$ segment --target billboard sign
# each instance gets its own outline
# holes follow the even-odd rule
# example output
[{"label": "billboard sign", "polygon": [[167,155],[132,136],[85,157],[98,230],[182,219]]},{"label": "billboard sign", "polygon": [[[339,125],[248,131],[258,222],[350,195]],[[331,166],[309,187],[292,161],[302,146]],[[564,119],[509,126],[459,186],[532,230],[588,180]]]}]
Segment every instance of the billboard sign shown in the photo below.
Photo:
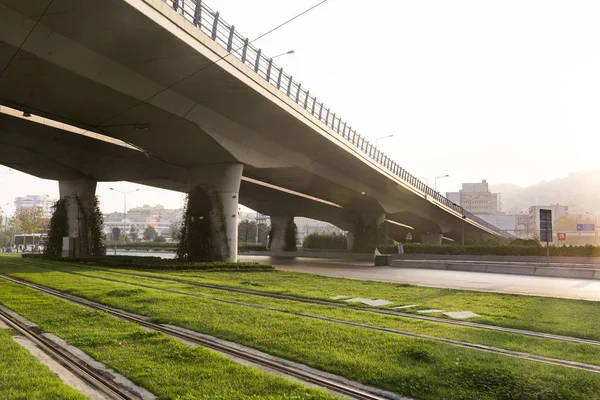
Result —
[{"label": "billboard sign", "polygon": [[552,234],[552,210],[540,209],[540,241],[549,243],[553,241]]},{"label": "billboard sign", "polygon": [[580,232],[594,232],[595,230],[595,224],[577,224],[577,231]]}]

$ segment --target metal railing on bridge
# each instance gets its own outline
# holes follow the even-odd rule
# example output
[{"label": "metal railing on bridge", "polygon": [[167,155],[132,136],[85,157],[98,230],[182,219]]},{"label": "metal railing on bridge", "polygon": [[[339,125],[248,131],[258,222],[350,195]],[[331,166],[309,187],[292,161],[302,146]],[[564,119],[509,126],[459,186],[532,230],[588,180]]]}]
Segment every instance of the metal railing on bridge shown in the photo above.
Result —
[{"label": "metal railing on bridge", "polygon": [[446,206],[460,213],[464,219],[468,218],[500,235],[508,237],[512,235],[481,219],[445,197],[408,172],[353,129],[351,125],[342,119],[300,83],[294,80],[292,75],[287,74],[268,57],[250,43],[250,39],[237,32],[234,25],[230,25],[223,20],[219,12],[214,11],[200,0],[162,0],[174,9],[239,60],[268,82],[349,142],[367,156],[418,190]]}]

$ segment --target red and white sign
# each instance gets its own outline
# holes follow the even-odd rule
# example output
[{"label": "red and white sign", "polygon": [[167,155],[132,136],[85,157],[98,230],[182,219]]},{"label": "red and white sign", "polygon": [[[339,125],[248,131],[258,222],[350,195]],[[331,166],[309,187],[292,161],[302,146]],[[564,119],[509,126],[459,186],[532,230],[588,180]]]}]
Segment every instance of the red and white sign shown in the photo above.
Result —
[{"label": "red and white sign", "polygon": [[558,240],[561,241],[566,241],[566,235],[567,237],[566,233],[558,233]]}]

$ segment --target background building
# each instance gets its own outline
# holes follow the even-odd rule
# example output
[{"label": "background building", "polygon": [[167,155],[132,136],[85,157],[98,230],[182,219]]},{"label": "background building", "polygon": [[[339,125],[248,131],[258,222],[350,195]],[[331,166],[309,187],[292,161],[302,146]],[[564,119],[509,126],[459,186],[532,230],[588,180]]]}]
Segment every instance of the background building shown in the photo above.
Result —
[{"label": "background building", "polygon": [[556,239],[556,230],[557,222],[562,218],[568,215],[568,206],[559,205],[558,203],[553,205],[543,206],[533,206],[529,208],[529,213],[528,230],[531,237],[539,238],[540,234],[540,209],[552,210],[552,222],[554,238]]},{"label": "background building", "polygon": [[129,238],[131,227],[134,226],[138,233],[138,240],[142,240],[142,235],[147,226],[154,227],[158,235],[168,239],[172,239],[173,233],[173,229],[179,229],[183,213],[183,209],[166,209],[161,205],[152,206],[148,205],[143,205],[145,206],[133,208],[127,211],[125,222],[123,220],[123,213],[115,212],[104,215],[104,232],[109,235],[115,226],[123,230],[123,225]]},{"label": "background building", "polygon": [[499,193],[491,193],[487,181],[485,179],[480,183],[462,183],[462,189],[458,192],[447,192],[446,197],[456,204],[460,205],[466,210],[474,214],[495,214],[499,212],[501,207],[500,201],[501,197]]},{"label": "background building", "polygon": [[49,218],[52,214],[52,208],[57,200],[46,195],[27,195],[23,197],[15,197],[14,203],[16,211],[19,213],[23,211],[28,211],[35,207],[43,209],[43,216]]},{"label": "background building", "polygon": [[529,230],[528,226],[529,220],[529,214],[527,213],[518,214],[504,213],[497,213],[495,214],[484,214],[476,215],[480,218],[493,225],[514,235],[519,238],[527,238]]}]

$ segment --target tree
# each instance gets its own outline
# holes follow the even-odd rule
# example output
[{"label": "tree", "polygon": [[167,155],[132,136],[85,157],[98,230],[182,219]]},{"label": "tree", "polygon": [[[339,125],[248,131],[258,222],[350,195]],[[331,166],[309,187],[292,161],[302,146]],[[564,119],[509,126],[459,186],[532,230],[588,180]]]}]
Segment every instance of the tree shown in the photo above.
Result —
[{"label": "tree", "polygon": [[15,216],[22,231],[27,234],[33,234],[41,232],[43,230],[47,229],[48,222],[48,218],[44,217],[43,213],[43,209],[38,207],[33,207],[28,210],[23,210],[20,212],[15,212]]},{"label": "tree", "polygon": [[149,241],[155,241],[158,235],[158,234],[154,227],[150,225],[148,225],[145,229],[143,233],[143,239]]},{"label": "tree", "polygon": [[171,223],[171,224],[169,227],[170,232],[172,240],[175,241],[179,241],[180,237],[180,222],[174,221],[176,222]]},{"label": "tree", "polygon": [[129,233],[129,236],[132,242],[136,242],[138,240],[139,236],[139,232],[135,225],[131,225]]},{"label": "tree", "polygon": [[158,243],[165,243],[166,241],[166,240],[162,235],[161,237],[160,235],[156,237],[155,242]]},{"label": "tree", "polygon": [[[256,221],[244,220],[239,222],[238,227],[238,239],[240,244],[254,244],[256,240],[256,236],[257,226]],[[266,243],[266,239],[269,232],[269,230],[266,224],[260,223],[262,224],[258,224],[258,243]]]}]

